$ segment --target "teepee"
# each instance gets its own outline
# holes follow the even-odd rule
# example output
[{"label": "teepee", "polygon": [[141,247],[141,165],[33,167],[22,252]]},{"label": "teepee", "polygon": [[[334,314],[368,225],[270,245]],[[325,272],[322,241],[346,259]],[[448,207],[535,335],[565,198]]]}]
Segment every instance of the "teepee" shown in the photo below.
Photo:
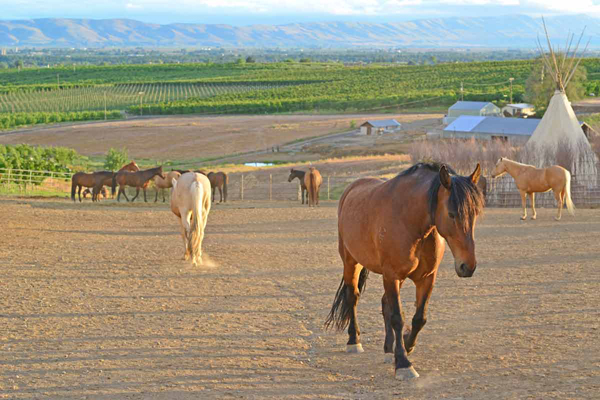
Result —
[{"label": "teepee", "polygon": [[582,54],[578,56],[577,51],[583,35],[583,31],[574,50],[571,50],[573,35],[569,40],[562,57],[558,57],[551,44],[544,21],[544,28],[550,54],[545,53],[539,40],[538,45],[545,68],[549,72],[556,86],[555,92],[541,121],[526,144],[527,161],[539,167],[543,167],[555,164],[562,164],[575,175],[596,175],[596,157],[584,133],[568,99],[565,90],[576,70],[587,48],[587,44]]}]

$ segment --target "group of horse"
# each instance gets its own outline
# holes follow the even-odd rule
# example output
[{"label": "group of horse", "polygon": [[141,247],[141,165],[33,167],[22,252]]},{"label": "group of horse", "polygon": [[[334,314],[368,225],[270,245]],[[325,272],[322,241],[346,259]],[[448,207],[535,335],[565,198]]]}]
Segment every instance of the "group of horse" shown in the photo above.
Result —
[{"label": "group of horse", "polygon": [[[163,202],[166,201],[164,190],[171,188],[173,179],[177,180],[182,174],[195,171],[187,170],[174,170],[164,173],[161,166],[141,171],[135,161],[131,161],[116,172],[110,171],[98,171],[90,173],[79,172],[72,175],[71,194],[71,199],[76,202],[76,193],[82,202],[82,188],[86,188],[83,192],[84,199],[90,194],[94,202],[100,200],[100,196],[107,198],[106,186],[111,187],[111,196],[115,196],[116,187],[118,186],[117,201],[119,201],[122,194],[128,202],[129,200],[125,191],[126,186],[136,187],[136,194],[130,201],[135,201],[142,189],[145,203],[147,201],[146,191],[152,181],[156,190],[154,202],[158,200],[159,191],[162,191]],[[227,201],[227,192],[228,176],[222,172],[207,172],[199,170],[195,172],[208,176],[212,191],[212,201],[215,201],[215,190],[219,189],[221,202]]]},{"label": "group of horse", "polygon": [[[338,251],[343,263],[343,274],[325,325],[342,330],[348,328],[347,353],[363,353],[357,314],[357,305],[370,271],[382,275],[384,291],[381,301],[385,332],[384,349],[385,361],[394,363],[396,379],[405,380],[419,377],[408,357],[415,348],[418,335],[426,323],[428,304],[447,243],[451,250],[456,273],[460,278],[472,277],[477,267],[474,233],[477,218],[483,211],[486,186],[481,184],[482,172],[480,165],[468,176],[460,176],[445,164],[418,163],[391,179],[362,178],[353,182],[343,192],[338,205]],[[225,185],[225,200],[227,176],[206,174],[201,171],[173,171],[169,182],[172,187],[171,210],[179,219],[185,252],[183,259],[192,261],[194,265],[202,264],[202,242],[214,191],[220,181]],[[570,173],[559,165],[542,169],[501,158],[494,167],[492,178],[508,173],[513,176],[523,199],[529,194],[533,202],[533,193],[553,190],[558,203],[558,220],[565,200],[570,213],[574,209],[570,194]],[[129,182],[143,188],[142,179],[121,177],[137,174],[147,180],[157,175],[166,180],[161,167],[135,172],[128,172],[129,164],[119,172],[100,174],[90,180],[94,195],[109,181],[114,194],[115,182]],[[318,206],[318,193],[322,180],[319,171],[312,167],[307,171],[291,170],[288,181],[298,178],[303,189],[302,200],[304,205],[304,191],[308,192],[308,206]],[[410,325],[405,319],[399,292],[406,279],[412,280],[416,287],[416,310]],[[71,195],[74,200],[75,178]]]}]

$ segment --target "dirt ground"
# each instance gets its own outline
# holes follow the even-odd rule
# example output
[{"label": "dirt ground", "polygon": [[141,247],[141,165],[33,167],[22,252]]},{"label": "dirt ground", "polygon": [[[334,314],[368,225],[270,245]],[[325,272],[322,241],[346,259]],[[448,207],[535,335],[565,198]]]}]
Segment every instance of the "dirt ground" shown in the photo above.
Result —
[{"label": "dirt ground", "polygon": [[[540,209],[537,221],[520,222],[518,209],[488,209],[477,228],[478,269],[472,279],[457,278],[448,249],[430,305],[428,323],[411,358],[421,377],[410,384],[394,380],[392,365],[383,364],[383,324],[380,312],[381,278],[372,274],[358,309],[365,354],[345,354],[346,333],[324,332],[323,324],[343,272],[337,252],[335,203],[323,203],[319,209],[309,209],[290,202],[260,203],[233,203],[215,206],[210,214],[204,248],[211,266],[195,267],[179,259],[184,251],[176,221],[166,205],[116,204],[112,202],[76,204],[63,200],[4,198],[0,198],[0,398],[13,399],[285,399],[525,399],[593,399],[600,393],[600,289],[600,210],[583,209],[559,223],[553,221],[554,210]],[[401,293],[407,316],[413,316],[414,286],[407,282]]]},{"label": "dirt ground", "polygon": [[[0,144],[25,144],[51,146],[68,146],[87,156],[104,155],[111,147],[128,149],[130,157],[160,160],[187,160],[216,157],[245,152],[263,150],[301,139],[350,130],[351,120],[358,126],[368,119],[387,119],[394,118],[399,122],[405,124],[404,132],[423,131],[425,125],[437,124],[442,115],[432,114],[385,114],[369,115],[308,115],[220,116],[216,117],[196,116],[169,116],[106,122],[43,127],[37,127],[0,135]],[[275,158],[280,159],[283,155],[277,154]]]}]

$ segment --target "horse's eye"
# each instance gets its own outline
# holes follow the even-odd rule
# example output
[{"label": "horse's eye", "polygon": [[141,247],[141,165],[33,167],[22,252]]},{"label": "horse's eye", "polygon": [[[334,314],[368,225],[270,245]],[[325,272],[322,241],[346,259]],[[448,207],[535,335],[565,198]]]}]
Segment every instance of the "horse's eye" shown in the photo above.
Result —
[{"label": "horse's eye", "polygon": [[455,213],[451,212],[449,212],[448,215],[451,219],[455,219]]}]

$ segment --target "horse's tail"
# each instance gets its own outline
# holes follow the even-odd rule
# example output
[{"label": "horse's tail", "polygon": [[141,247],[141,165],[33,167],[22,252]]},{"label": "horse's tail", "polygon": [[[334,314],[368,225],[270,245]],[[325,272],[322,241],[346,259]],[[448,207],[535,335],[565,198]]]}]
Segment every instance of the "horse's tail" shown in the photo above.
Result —
[{"label": "horse's tail", "polygon": [[315,175],[314,171],[310,171],[309,174],[309,187],[310,185],[309,192],[309,196],[313,203],[313,205],[316,205],[316,198],[318,191],[318,189]]},{"label": "horse's tail", "polygon": [[111,196],[114,197],[116,188],[117,176],[118,173],[113,173],[111,187]]},{"label": "horse's tail", "polygon": [[76,185],[75,178],[76,174],[72,176],[72,181],[71,194],[71,198],[74,202],[75,200],[75,196],[77,184]]},{"label": "horse's tail", "polygon": [[[355,290],[350,286],[345,284],[343,277],[336,293],[332,307],[328,316],[325,322],[325,328],[328,329],[333,326],[338,330],[343,330],[348,326],[353,310],[353,305],[348,301],[347,290]],[[358,284],[359,293],[362,294],[365,288],[369,272],[368,269],[363,267],[362,271],[360,272]]]},{"label": "horse's tail", "polygon": [[575,206],[574,205],[571,198],[571,175],[569,171],[566,171],[566,179],[564,191],[564,196],[568,212],[572,215],[574,215]]},{"label": "horse's tail", "polygon": [[192,261],[196,266],[198,258],[202,264],[201,255],[201,243],[204,235],[203,228],[203,217],[202,213],[203,203],[203,187],[200,182],[194,181],[190,187],[193,205],[191,221],[190,222],[190,230],[188,236],[188,247],[192,255]]}]

